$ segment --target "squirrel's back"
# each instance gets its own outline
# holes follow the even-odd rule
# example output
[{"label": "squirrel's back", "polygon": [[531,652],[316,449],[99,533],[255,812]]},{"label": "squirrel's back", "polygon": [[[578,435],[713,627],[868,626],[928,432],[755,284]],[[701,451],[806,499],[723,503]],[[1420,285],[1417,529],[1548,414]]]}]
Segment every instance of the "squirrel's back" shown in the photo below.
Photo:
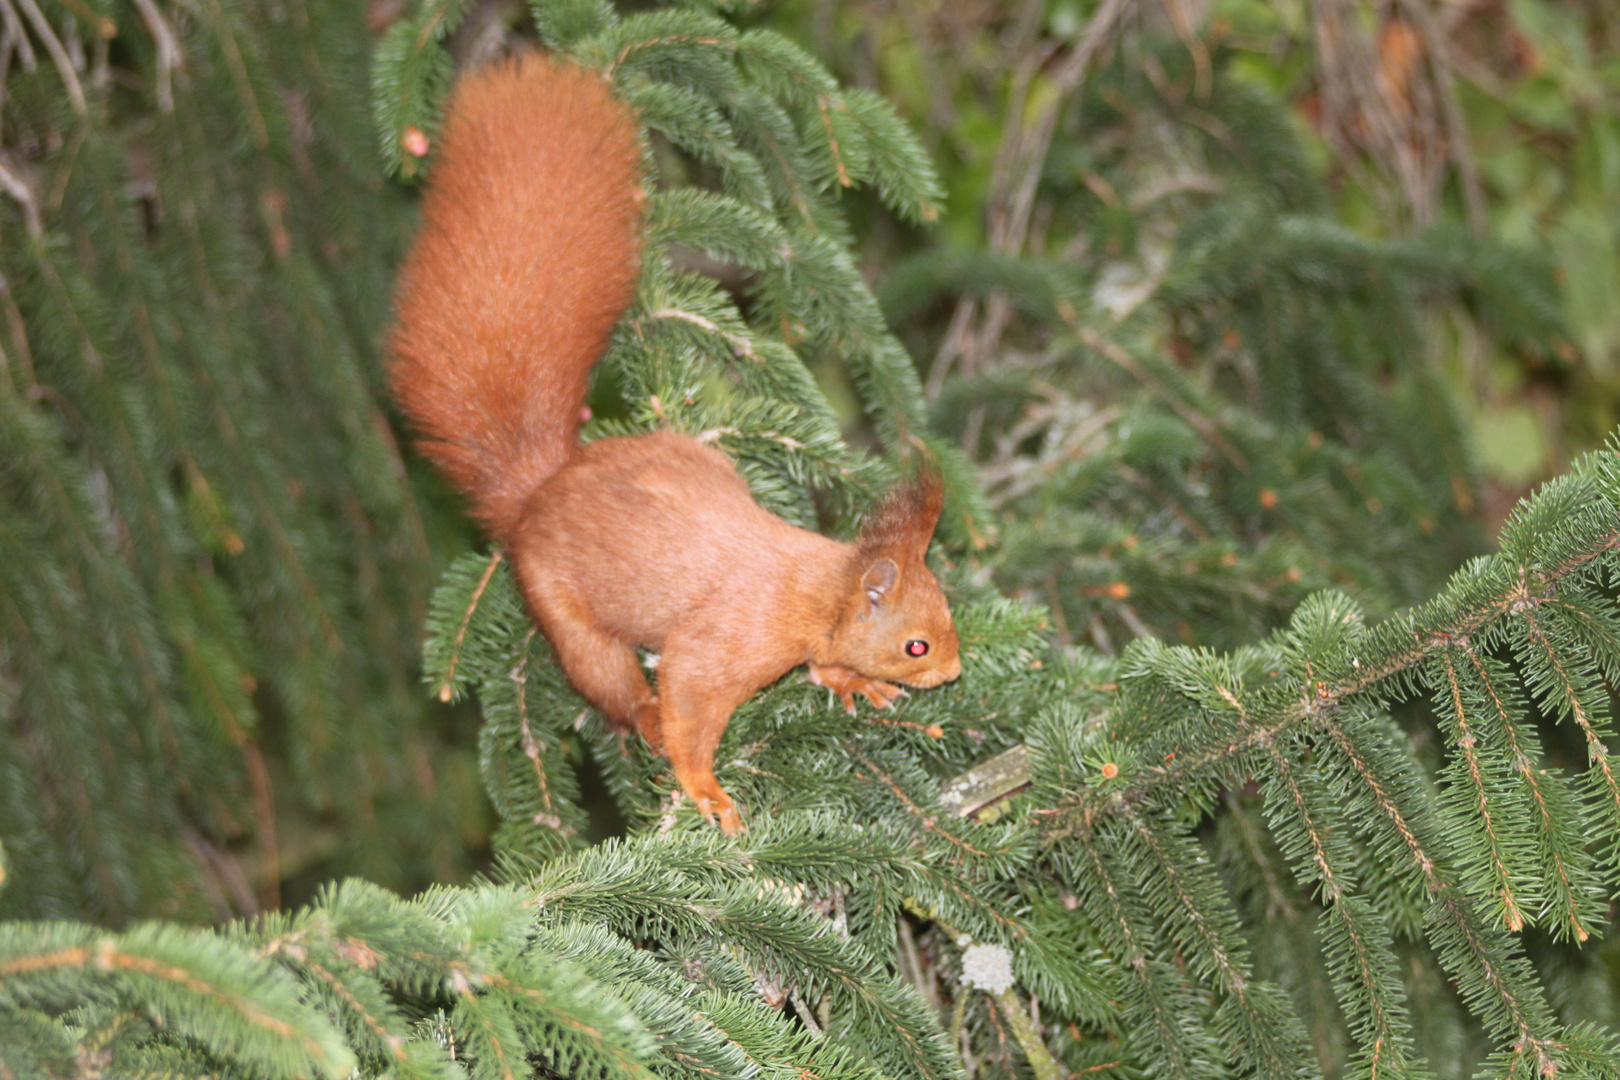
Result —
[{"label": "squirrel's back", "polygon": [[422,208],[423,222],[400,276],[391,375],[395,397],[422,437],[421,448],[473,502],[474,513],[498,540],[508,538],[529,496],[573,454],[590,370],[602,353],[616,321],[632,300],[638,271],[639,147],[635,123],[598,72],[530,54],[463,76],[452,95]]}]

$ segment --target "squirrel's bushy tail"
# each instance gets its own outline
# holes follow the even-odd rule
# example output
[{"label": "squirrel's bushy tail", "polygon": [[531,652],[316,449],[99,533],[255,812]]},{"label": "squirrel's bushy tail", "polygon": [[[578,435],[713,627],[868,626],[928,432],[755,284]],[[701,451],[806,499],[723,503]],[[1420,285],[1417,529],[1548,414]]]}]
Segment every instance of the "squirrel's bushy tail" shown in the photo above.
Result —
[{"label": "squirrel's bushy tail", "polygon": [[472,501],[475,515],[498,540],[508,539],[528,498],[573,453],[590,370],[602,353],[616,321],[632,300],[638,272],[639,148],[635,123],[598,72],[530,53],[464,76],[454,89],[422,208],[423,222],[399,279],[391,377],[396,400],[422,436],[421,449]]}]

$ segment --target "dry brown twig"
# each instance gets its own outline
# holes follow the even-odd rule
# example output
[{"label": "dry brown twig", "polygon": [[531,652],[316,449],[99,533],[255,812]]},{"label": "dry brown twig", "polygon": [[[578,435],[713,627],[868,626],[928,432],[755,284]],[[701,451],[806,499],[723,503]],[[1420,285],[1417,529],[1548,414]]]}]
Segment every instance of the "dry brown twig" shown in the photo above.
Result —
[{"label": "dry brown twig", "polygon": [[[1018,57],[1008,101],[1004,134],[992,173],[987,211],[990,249],[997,254],[1016,255],[1025,249],[1035,206],[1038,183],[1062,112],[1097,60],[1111,46],[1129,16],[1141,6],[1143,0],[1106,0],[1051,74],[1045,102],[1033,118],[1026,118],[1029,94],[1038,74],[1048,65],[1058,45],[1035,41],[1040,21],[1022,18],[1012,47]],[[927,387],[930,396],[937,396],[953,366],[973,375],[993,353],[1014,308],[1005,296],[993,295],[984,302],[982,318],[978,299],[965,298],[960,302],[930,372]]]},{"label": "dry brown twig", "polygon": [[1363,158],[1394,177],[1407,218],[1417,228],[1435,221],[1448,166],[1456,170],[1471,228],[1478,234],[1484,227],[1484,201],[1456,91],[1456,70],[1447,36],[1457,23],[1436,16],[1429,0],[1394,0],[1373,37],[1361,31],[1360,0],[1315,0],[1313,29],[1317,58],[1320,129],[1344,167],[1359,172],[1357,165]]}]

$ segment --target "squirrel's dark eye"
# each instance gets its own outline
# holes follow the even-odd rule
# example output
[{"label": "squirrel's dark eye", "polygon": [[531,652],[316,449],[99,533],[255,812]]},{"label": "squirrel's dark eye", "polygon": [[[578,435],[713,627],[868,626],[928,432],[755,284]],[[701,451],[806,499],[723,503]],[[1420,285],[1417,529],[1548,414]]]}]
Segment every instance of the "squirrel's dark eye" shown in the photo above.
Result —
[{"label": "squirrel's dark eye", "polygon": [[926,641],[915,639],[906,641],[905,650],[908,655],[914,657],[920,657],[926,655],[929,650],[929,646]]}]

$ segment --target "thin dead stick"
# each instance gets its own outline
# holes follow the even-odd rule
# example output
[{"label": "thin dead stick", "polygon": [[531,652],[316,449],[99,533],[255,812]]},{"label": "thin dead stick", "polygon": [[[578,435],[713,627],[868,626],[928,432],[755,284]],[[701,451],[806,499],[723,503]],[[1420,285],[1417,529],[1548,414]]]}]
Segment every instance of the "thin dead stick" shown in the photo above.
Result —
[{"label": "thin dead stick", "polygon": [[6,160],[0,157],[0,188],[21,206],[26,226],[30,235],[38,236],[42,230],[41,217],[37,193],[19,176],[9,168]]},{"label": "thin dead stick", "polygon": [[75,112],[81,118],[87,116],[87,104],[74,65],[65,48],[34,0],[16,0],[49,54],[63,81],[65,89]]},{"label": "thin dead stick", "polygon": [[[1035,76],[1045,65],[1051,50],[1033,50],[1018,69],[1009,99],[1005,137],[992,173],[989,219],[991,250],[1001,254],[1016,255],[1026,247],[1040,178],[1064,107],[1083,82],[1096,58],[1111,44],[1127,16],[1142,0],[1104,0],[1078,41],[1051,76],[1049,96],[1034,120],[1026,124],[1021,121]],[[950,335],[930,375],[930,386],[941,383],[951,362],[960,362],[966,373],[972,374],[995,348],[1014,309],[1005,296],[995,293],[985,302],[977,330],[973,330],[971,309],[978,301],[965,298],[961,304],[970,306],[970,314],[953,321],[953,330],[960,325],[962,333]]]},{"label": "thin dead stick", "polygon": [[1069,319],[1069,325],[1081,342],[1117,365],[1146,386],[1152,389],[1191,427],[1234,466],[1245,472],[1250,467],[1245,456],[1224,436],[1210,419],[1188,405],[1167,389],[1153,374],[1142,367],[1123,347],[1099,334],[1076,319]]},{"label": "thin dead stick", "polygon": [[1088,25],[1085,33],[1052,78],[1052,98],[1030,126],[1021,142],[1021,170],[1001,226],[1001,235],[992,237],[993,246],[1002,253],[1012,254],[1022,249],[1026,239],[1037,187],[1063,106],[1083,81],[1094,59],[1114,37],[1126,13],[1140,0],[1105,0]]},{"label": "thin dead stick", "polygon": [[172,72],[180,68],[183,60],[183,54],[173,30],[164,19],[153,0],[134,0],[135,5],[153,38],[157,48],[157,64],[158,74],[157,99],[161,112],[173,111]]},{"label": "thin dead stick", "polygon": [[1432,66],[1442,113],[1448,150],[1457,169],[1471,230],[1477,236],[1483,236],[1486,226],[1484,198],[1477,171],[1468,143],[1467,126],[1455,90],[1456,77],[1448,42],[1424,0],[1402,0],[1402,5],[1418,29],[1425,43]]},{"label": "thin dead stick", "polygon": [[[25,30],[10,0],[0,0],[0,26],[3,26],[3,37],[0,37],[0,55],[6,56],[8,63],[10,51],[14,49],[22,65],[24,71],[32,73],[38,64]],[[0,79],[0,100],[4,100],[4,82]]]}]

